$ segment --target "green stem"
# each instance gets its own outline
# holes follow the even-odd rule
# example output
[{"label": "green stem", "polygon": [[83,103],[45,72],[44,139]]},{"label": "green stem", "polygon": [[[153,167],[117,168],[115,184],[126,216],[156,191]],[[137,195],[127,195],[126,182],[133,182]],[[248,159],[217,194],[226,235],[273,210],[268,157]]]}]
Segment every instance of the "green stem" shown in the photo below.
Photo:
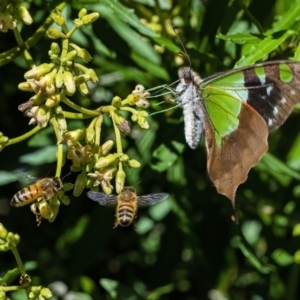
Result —
[{"label": "green stem", "polygon": [[67,38],[70,38],[74,33],[77,29],[78,28],[74,26],[67,34]]},{"label": "green stem", "polygon": [[101,128],[103,120],[103,116],[102,114],[96,119],[95,126],[95,141],[94,145],[95,149],[94,155],[95,161],[97,161],[99,157],[100,137],[101,139]]},{"label": "green stem", "polygon": [[99,116],[99,112],[83,108],[74,103],[65,97],[62,97],[61,101],[65,103],[67,105],[75,110],[80,112],[80,113],[88,115],[92,117],[96,117]]},{"label": "green stem", "polygon": [[[45,36],[45,33],[46,31],[53,22],[53,20],[49,15],[46,20],[44,22],[36,31],[31,37],[26,40],[25,44],[27,49],[29,49],[35,45],[39,40]],[[66,2],[62,2],[54,9],[56,9],[60,11],[66,6]]]},{"label": "green stem", "polygon": [[8,292],[13,291],[25,289],[24,288],[23,286],[1,286],[0,289],[0,291]]},{"label": "green stem", "polygon": [[63,144],[59,144],[58,147],[56,155],[57,157],[57,163],[55,177],[61,177],[61,171],[63,164],[63,158],[64,154],[63,149]]},{"label": "green stem", "polygon": [[121,107],[120,110],[132,112],[130,113],[134,114],[138,114],[138,111],[136,109],[129,107]]},{"label": "green stem", "polygon": [[61,143],[63,141],[63,137],[60,131],[60,129],[57,121],[54,117],[50,119],[50,122],[54,129],[57,141],[57,143]]},{"label": "green stem", "polygon": [[91,116],[86,114],[78,113],[69,112],[65,111],[62,111],[62,115],[63,114],[65,118],[72,119],[86,119],[91,118]]},{"label": "green stem", "polygon": [[7,146],[18,143],[30,137],[36,133],[43,128],[40,128],[42,127],[37,126],[30,131],[26,133],[25,134],[15,138],[9,140],[8,144],[5,146]]},{"label": "green stem", "polygon": [[[119,129],[115,123],[114,118],[114,116],[112,116],[113,125],[114,125],[115,136],[116,142],[117,152],[118,154],[122,154],[123,153],[122,148],[121,138],[121,134]],[[113,111],[112,113],[114,113]]]},{"label": "green stem", "polygon": [[19,254],[17,248],[13,246],[13,247],[10,248],[10,249],[12,252],[14,256],[18,266],[19,270],[21,274],[22,275],[26,274],[25,269]]}]

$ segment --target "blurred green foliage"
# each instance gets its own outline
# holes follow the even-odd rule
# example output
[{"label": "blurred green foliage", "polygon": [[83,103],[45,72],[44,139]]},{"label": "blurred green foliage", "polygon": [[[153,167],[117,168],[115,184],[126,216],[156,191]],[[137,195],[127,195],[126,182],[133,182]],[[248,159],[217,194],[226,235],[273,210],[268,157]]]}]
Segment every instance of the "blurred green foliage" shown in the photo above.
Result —
[{"label": "blurred green foliage", "polygon": [[[12,208],[9,204],[10,199],[21,187],[8,172],[18,169],[34,171],[42,177],[52,175],[54,157],[50,152],[56,141],[53,132],[44,129],[30,139],[4,149],[0,154],[0,221],[10,231],[18,233],[21,237],[18,249],[26,269],[35,285],[49,286],[54,295],[53,299],[124,299],[289,299],[299,299],[300,229],[300,191],[299,172],[300,168],[299,107],[295,111],[284,125],[269,136],[269,151],[258,166],[250,171],[248,181],[238,188],[237,205],[240,215],[240,223],[237,227],[230,219],[231,205],[225,197],[218,195],[206,176],[206,157],[203,143],[194,151],[185,146],[181,109],[176,108],[149,118],[150,129],[144,130],[134,124],[131,135],[123,139],[123,146],[127,154],[141,162],[142,168],[128,171],[126,184],[133,185],[140,181],[135,187],[138,193],[169,192],[169,199],[152,208],[139,211],[136,228],[118,228],[113,231],[114,211],[100,206],[91,201],[83,194],[78,198],[71,197],[71,205],[61,208],[54,223],[45,222],[38,228],[28,207]],[[179,25],[178,33],[191,59],[193,68],[203,77],[238,66],[248,65],[260,60],[299,58],[299,22],[300,0],[255,1],[238,0],[118,1],[81,1],[69,2],[63,12],[66,19],[73,20],[84,5],[89,11],[100,12],[100,19],[74,35],[74,42],[87,49],[93,58],[88,67],[94,68],[99,78],[99,82],[91,87],[91,97],[84,97],[78,93],[73,96],[72,101],[90,109],[110,103],[113,96],[127,97],[138,82],[149,88],[177,81],[177,68],[184,63],[177,53],[183,51],[171,28],[171,24]],[[0,131],[11,139],[29,130],[28,120],[17,110],[17,106],[27,100],[28,95],[16,89],[27,69],[21,58],[17,57],[11,64],[2,63],[0,71],[1,104],[0,113]],[[33,25],[22,28],[22,37],[27,41],[59,2],[33,0],[28,8],[33,18]],[[48,52],[51,40],[43,38],[29,50],[37,65],[48,61]],[[16,267],[14,259],[10,252],[0,252],[0,277]],[[152,99],[149,112],[158,112],[174,105],[166,96]],[[16,46],[13,32],[1,33],[0,54]],[[101,134],[109,139],[112,130],[109,118],[104,118],[105,125]],[[11,299],[26,299],[24,292],[11,294]],[[84,121],[73,121],[74,128],[87,126]],[[70,165],[65,165],[63,175],[68,173]],[[67,180],[74,182],[72,175]]]}]

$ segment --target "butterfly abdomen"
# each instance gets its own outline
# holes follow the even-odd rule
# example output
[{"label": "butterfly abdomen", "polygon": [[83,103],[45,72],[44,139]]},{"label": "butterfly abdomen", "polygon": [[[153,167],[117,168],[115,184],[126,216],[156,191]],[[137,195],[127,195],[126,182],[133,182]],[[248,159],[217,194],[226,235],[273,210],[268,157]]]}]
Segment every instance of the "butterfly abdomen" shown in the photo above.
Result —
[{"label": "butterfly abdomen", "polygon": [[198,145],[200,141],[203,130],[203,109],[201,106],[201,98],[198,86],[201,80],[198,74],[193,71],[189,68],[183,68],[179,70],[179,75],[181,79],[179,84],[176,89],[178,105],[182,107],[185,127],[185,137],[186,141],[190,148],[195,149]]}]

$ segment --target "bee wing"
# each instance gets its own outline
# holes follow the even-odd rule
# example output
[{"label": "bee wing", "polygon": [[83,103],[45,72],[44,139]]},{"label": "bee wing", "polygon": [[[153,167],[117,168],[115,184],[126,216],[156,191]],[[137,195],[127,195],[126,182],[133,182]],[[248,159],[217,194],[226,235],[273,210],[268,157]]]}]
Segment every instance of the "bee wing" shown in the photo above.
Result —
[{"label": "bee wing", "polygon": [[170,194],[164,193],[155,193],[157,194],[153,194],[138,196],[137,198],[138,204],[140,207],[144,207],[153,205],[166,199],[169,195]]},{"label": "bee wing", "polygon": [[15,170],[17,171],[14,171],[14,173],[17,177],[18,179],[24,186],[33,184],[34,183],[39,180],[39,179],[29,174],[19,170]]},{"label": "bee wing", "polygon": [[100,205],[105,206],[112,206],[117,204],[118,195],[108,195],[104,193],[101,192],[89,191],[87,193],[88,198],[89,198],[94,201],[98,202]]}]

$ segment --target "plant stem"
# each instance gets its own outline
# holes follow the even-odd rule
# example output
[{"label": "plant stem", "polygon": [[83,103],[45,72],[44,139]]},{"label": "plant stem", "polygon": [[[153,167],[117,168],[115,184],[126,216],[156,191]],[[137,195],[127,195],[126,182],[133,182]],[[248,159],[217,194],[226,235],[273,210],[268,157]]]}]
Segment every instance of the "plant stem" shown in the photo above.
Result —
[{"label": "plant stem", "polygon": [[16,261],[21,274],[22,275],[26,274],[25,269],[19,254],[17,248],[13,246],[13,247],[10,248],[10,249],[12,252],[14,256]]},{"label": "plant stem", "polygon": [[62,115],[63,114],[65,118],[72,119],[86,119],[91,118],[91,116],[86,114],[78,113],[70,112],[66,111],[62,111]]},{"label": "plant stem", "polygon": [[42,127],[37,126],[30,131],[26,133],[25,134],[15,138],[9,140],[8,144],[5,146],[7,146],[18,143],[30,137],[36,133],[43,128],[40,128]]},{"label": "plant stem", "polygon": [[66,97],[62,97],[62,102],[63,102],[67,105],[75,110],[80,112],[80,113],[88,115],[92,117],[96,117],[99,116],[99,112],[83,108],[74,103],[67,98]]}]

